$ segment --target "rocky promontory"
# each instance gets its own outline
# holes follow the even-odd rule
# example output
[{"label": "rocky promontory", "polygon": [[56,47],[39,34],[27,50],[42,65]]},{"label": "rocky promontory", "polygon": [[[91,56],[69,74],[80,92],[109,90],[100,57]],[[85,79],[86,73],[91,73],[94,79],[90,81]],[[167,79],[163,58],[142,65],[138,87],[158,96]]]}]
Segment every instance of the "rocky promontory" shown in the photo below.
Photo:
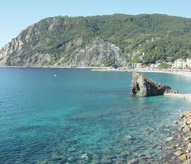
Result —
[{"label": "rocky promontory", "polygon": [[155,96],[160,95],[164,95],[166,93],[176,94],[179,93],[177,90],[173,89],[169,86],[156,82],[143,75],[139,74],[135,72],[133,72],[133,76],[131,84],[131,94],[140,97]]}]

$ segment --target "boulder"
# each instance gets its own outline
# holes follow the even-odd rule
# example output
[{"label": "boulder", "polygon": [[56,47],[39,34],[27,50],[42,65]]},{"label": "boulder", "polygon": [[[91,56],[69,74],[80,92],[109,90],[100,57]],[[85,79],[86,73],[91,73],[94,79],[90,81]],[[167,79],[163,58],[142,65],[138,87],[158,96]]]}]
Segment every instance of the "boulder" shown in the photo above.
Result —
[{"label": "boulder", "polygon": [[156,82],[150,79],[143,75],[139,74],[135,72],[133,72],[133,76],[131,84],[131,94],[140,97],[155,96],[160,95],[164,95],[166,93],[176,94],[179,93],[177,90],[173,89],[169,86]]}]

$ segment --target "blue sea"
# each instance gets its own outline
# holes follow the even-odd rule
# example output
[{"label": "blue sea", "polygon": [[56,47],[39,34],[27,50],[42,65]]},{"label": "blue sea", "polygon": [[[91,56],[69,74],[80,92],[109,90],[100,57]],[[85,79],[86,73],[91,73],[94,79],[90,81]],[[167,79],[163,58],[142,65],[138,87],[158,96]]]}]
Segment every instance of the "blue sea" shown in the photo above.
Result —
[{"label": "blue sea", "polygon": [[[92,72],[88,69],[59,69],[27,68],[0,68],[0,164],[60,164],[64,163],[71,164],[83,164],[87,163],[98,164],[110,164],[114,163],[118,164],[127,163],[136,159],[138,163],[163,163],[177,160],[166,147],[173,144],[166,141],[169,136],[176,135],[176,127],[174,122],[182,111],[186,110],[190,110],[191,104],[183,99],[169,97],[159,96],[143,98],[138,98],[130,96],[130,84],[132,77],[132,73],[124,72]],[[159,82],[169,85],[183,93],[191,93],[191,79],[178,75],[150,73],[143,73],[148,77]]]}]

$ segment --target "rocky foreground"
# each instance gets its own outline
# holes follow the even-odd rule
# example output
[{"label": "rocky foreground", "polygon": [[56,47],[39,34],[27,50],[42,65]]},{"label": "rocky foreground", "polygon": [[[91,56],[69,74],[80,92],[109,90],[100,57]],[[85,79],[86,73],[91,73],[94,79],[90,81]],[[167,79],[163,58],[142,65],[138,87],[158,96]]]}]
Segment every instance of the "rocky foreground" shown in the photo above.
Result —
[{"label": "rocky foreground", "polygon": [[[178,144],[170,146],[169,149],[173,151],[175,156],[176,156],[181,160],[183,164],[191,164],[191,111],[186,111],[188,112],[184,112],[184,114],[181,114],[181,122],[175,122],[175,123],[178,127],[178,133],[179,133],[177,137],[179,139]],[[175,139],[172,137],[170,137],[166,139],[169,141]]]}]

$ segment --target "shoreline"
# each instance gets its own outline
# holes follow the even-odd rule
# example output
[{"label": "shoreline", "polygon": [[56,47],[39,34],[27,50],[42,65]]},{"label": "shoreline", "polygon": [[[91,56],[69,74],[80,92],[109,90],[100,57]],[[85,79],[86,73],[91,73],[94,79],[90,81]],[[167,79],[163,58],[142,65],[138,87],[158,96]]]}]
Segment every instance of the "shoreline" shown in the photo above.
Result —
[{"label": "shoreline", "polygon": [[107,72],[135,72],[133,71],[142,73],[146,72],[144,73],[164,73],[169,74],[182,75],[184,76],[191,77],[191,71],[189,70],[185,70],[175,69],[171,70],[167,69],[157,69],[143,68],[139,68],[128,70],[124,68],[117,69],[105,68],[95,68],[90,71]]},{"label": "shoreline", "polygon": [[164,94],[164,96],[177,98],[181,98],[187,101],[191,102],[191,94],[185,94],[177,93],[179,94],[174,94],[166,93],[168,94]]},{"label": "shoreline", "polygon": [[171,74],[180,75],[184,76],[191,77],[191,70],[183,70],[175,69],[171,70],[167,69],[152,69],[145,67],[147,68],[139,68],[128,70],[126,68],[122,67],[117,69],[113,69],[109,67],[68,67],[52,66],[0,66],[0,68],[33,68],[54,69],[59,69],[57,68],[64,69],[91,69],[91,71],[96,72],[133,72],[148,73],[162,73]]},{"label": "shoreline", "polygon": [[[181,162],[181,164],[191,164],[191,111],[184,111],[174,123],[175,124],[177,128],[177,132],[175,133],[176,137],[175,137],[172,135],[165,140],[169,142],[171,143],[170,146],[169,145],[168,150],[172,152],[175,158],[178,158]],[[171,141],[172,142],[174,143],[172,145]]]},{"label": "shoreline", "polygon": [[0,66],[0,68],[26,68],[43,69],[89,69],[93,72],[135,72],[133,71],[140,73],[157,73],[168,74],[179,75],[187,78],[191,78],[191,70],[185,70],[175,69],[171,70],[167,69],[157,69],[141,68],[134,69],[128,70],[126,68],[122,67],[118,69],[112,69],[109,67],[68,67],[52,66],[44,66],[40,67],[36,66],[31,67],[25,66]]}]

